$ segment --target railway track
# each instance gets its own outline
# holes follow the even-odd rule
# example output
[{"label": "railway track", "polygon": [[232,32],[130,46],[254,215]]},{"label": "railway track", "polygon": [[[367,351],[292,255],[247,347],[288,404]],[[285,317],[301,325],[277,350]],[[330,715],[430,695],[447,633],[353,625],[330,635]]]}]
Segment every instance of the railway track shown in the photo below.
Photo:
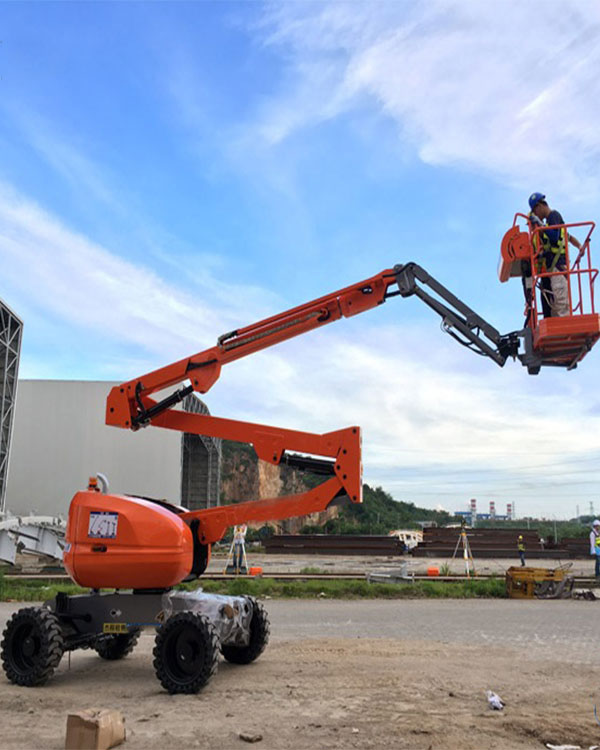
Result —
[{"label": "railway track", "polygon": [[[330,581],[339,580],[362,581],[366,579],[366,573],[321,573],[317,574],[309,573],[287,573],[267,572],[260,577],[281,581]],[[463,582],[470,580],[487,580],[504,576],[501,574],[480,574],[470,578],[464,575],[435,576],[419,575],[410,576],[406,581],[435,581],[444,583]],[[26,574],[14,573],[4,575],[5,580],[35,581],[53,583],[68,583],[71,579],[67,574],[52,574],[46,573]],[[593,588],[600,587],[600,581],[592,577],[575,576],[574,581],[575,588]],[[214,581],[233,580],[239,577],[231,574],[219,573],[205,573],[200,580],[210,580]]]}]

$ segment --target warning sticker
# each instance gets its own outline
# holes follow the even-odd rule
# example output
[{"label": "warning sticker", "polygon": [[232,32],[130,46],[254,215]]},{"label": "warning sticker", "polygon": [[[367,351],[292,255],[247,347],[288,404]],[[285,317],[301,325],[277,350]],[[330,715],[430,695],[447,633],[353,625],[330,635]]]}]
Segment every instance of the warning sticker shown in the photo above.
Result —
[{"label": "warning sticker", "polygon": [[88,531],[88,537],[99,538],[116,538],[117,534],[118,520],[118,513],[91,511],[90,515]]},{"label": "warning sticker", "polygon": [[128,627],[126,623],[112,623],[105,622],[103,625],[103,633],[108,634],[113,634],[128,633]]}]

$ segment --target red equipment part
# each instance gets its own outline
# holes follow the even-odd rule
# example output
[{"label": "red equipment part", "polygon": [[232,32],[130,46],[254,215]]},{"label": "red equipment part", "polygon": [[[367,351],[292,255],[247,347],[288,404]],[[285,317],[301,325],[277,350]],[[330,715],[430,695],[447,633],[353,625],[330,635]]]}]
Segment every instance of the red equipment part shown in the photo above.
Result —
[{"label": "red equipment part", "polygon": [[[563,366],[572,369],[583,359],[600,337],[600,315],[595,311],[594,284],[599,271],[591,266],[590,239],[595,226],[594,222],[584,222],[531,228],[527,215],[516,213],[512,227],[503,236],[498,274],[501,282],[505,282],[512,277],[522,277],[522,261],[528,263],[531,269],[532,289],[531,301],[526,308],[526,318],[531,329],[533,350],[539,355],[541,365]],[[569,241],[566,242],[566,270],[554,272],[539,270],[538,256],[543,252],[541,233],[549,229],[563,230],[567,233],[578,228],[586,233],[582,246],[583,251],[572,264],[569,255]],[[562,275],[567,277],[568,287],[569,314],[565,316],[544,318],[540,313],[540,292],[542,279]],[[525,222],[526,231],[522,230],[519,221]]]}]

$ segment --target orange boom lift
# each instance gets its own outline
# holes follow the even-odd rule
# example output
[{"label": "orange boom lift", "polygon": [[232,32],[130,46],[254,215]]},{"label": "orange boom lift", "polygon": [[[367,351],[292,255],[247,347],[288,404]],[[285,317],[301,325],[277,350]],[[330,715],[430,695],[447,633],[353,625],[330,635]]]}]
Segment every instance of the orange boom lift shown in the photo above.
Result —
[{"label": "orange boom lift", "polygon": [[[213,347],[113,388],[107,399],[106,423],[133,431],[152,426],[252,444],[259,458],[276,465],[284,464],[325,477],[319,486],[297,495],[258,500],[194,511],[157,499],[108,494],[104,477],[93,478],[87,490],[76,493],[70,505],[63,564],[75,582],[91,589],[91,593],[74,597],[60,594],[41,608],[24,608],[13,615],[5,629],[2,644],[2,663],[9,680],[20,685],[40,685],[51,676],[65,650],[92,647],[105,659],[120,659],[132,650],[143,627],[157,628],[153,667],[160,682],[171,693],[196,693],[215,672],[219,650],[231,663],[248,663],[257,658],[267,644],[270,624],[262,605],[250,597],[217,597],[196,592],[191,595],[173,589],[180,581],[197,578],[206,570],[212,545],[223,537],[228,527],[246,522],[283,519],[323,510],[334,502],[362,502],[361,432],[356,425],[321,435],[185,412],[175,408],[188,394],[207,392],[220,376],[223,365],[329,323],[367,311],[396,296],[416,296],[441,317],[442,329],[470,350],[503,366],[508,356],[519,360],[533,373],[546,364],[568,364],[563,351],[556,348],[551,359],[539,351],[540,336],[530,327],[503,335],[414,262],[396,266],[350,286],[261,321],[220,336]],[[155,395],[177,385],[173,393],[157,400]]]}]

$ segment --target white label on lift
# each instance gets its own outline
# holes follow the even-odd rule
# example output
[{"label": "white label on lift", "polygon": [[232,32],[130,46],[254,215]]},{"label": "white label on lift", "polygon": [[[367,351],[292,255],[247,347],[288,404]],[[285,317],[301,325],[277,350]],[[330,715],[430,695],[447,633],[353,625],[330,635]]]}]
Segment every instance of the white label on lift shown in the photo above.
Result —
[{"label": "white label on lift", "polygon": [[118,518],[118,513],[91,511],[90,515],[88,533],[88,537],[99,538],[116,538],[117,534]]}]

